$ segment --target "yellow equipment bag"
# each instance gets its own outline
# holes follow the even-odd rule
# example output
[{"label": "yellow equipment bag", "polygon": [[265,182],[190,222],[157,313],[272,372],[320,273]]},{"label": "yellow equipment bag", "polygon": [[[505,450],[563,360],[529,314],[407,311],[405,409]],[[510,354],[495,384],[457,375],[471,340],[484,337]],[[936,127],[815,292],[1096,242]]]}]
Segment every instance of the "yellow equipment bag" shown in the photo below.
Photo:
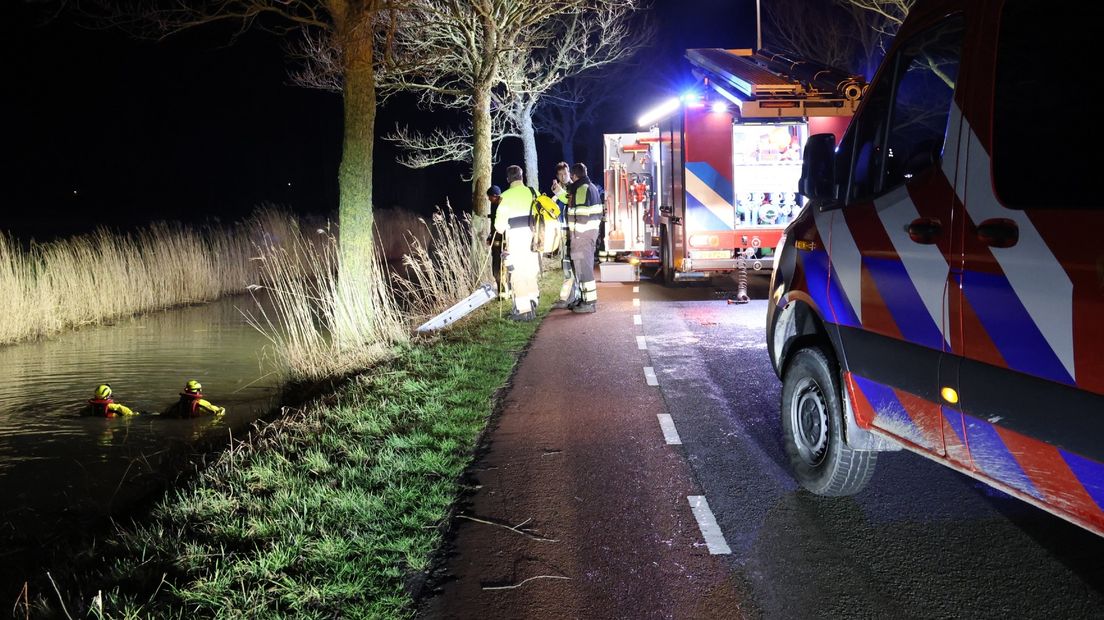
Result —
[{"label": "yellow equipment bag", "polygon": [[562,232],[558,219],[560,212],[559,206],[548,196],[542,194],[534,196],[530,218],[531,226],[533,233],[532,251],[544,254],[550,254],[558,251],[562,240]]}]

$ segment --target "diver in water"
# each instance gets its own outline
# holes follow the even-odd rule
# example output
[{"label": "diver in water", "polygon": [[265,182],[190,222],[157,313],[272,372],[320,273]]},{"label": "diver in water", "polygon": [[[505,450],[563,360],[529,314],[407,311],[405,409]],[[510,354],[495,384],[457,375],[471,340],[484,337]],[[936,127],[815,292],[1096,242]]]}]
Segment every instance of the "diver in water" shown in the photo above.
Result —
[{"label": "diver in water", "polygon": [[202,386],[198,381],[189,380],[181,393],[178,401],[166,411],[164,415],[180,417],[188,417],[206,415],[222,416],[226,411],[225,407],[217,407],[205,399],[202,393]]},{"label": "diver in water", "polygon": [[88,415],[112,418],[119,416],[128,416],[140,414],[140,413],[120,403],[116,403],[112,398],[112,388],[107,384],[102,384],[96,388],[93,398],[88,401]]}]

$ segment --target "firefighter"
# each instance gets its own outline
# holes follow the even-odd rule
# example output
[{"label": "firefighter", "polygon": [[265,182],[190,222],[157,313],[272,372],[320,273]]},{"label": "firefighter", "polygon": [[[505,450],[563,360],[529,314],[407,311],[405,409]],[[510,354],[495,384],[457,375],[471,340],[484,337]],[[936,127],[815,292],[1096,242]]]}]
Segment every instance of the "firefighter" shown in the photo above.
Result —
[{"label": "firefighter", "polygon": [[502,192],[498,185],[493,185],[487,190],[487,195],[490,206],[490,218],[492,225],[492,229],[487,238],[487,242],[491,247],[492,269],[496,283],[496,289],[500,298],[508,298],[508,292],[504,289],[501,274],[502,236],[493,229],[493,225],[501,199]]},{"label": "firefighter", "polygon": [[181,393],[178,401],[166,411],[165,415],[180,417],[188,417],[212,414],[218,416],[225,414],[226,408],[216,406],[205,399],[202,393],[202,386],[197,380],[189,380]]},{"label": "firefighter", "polygon": [[123,404],[114,402],[112,398],[112,388],[107,384],[101,384],[96,388],[93,398],[88,401],[90,415],[112,418],[119,416],[126,416],[137,415],[139,412],[133,410]]},{"label": "firefighter", "polygon": [[501,199],[494,222],[494,230],[504,237],[503,257],[513,300],[512,320],[529,321],[535,318],[539,295],[538,281],[539,273],[539,256],[532,248],[533,235],[530,226],[530,218],[535,192],[524,184],[522,168],[512,165],[507,168],[507,179],[509,186],[501,195]]},{"label": "firefighter", "polygon": [[580,302],[570,308],[574,313],[594,313],[597,308],[597,287],[594,272],[595,249],[604,210],[599,188],[589,179],[585,163],[576,163],[570,168],[572,182],[569,186],[568,193],[570,201],[567,218],[570,235],[570,255],[575,271],[581,296]]},{"label": "firefighter", "polygon": [[556,177],[552,183],[552,194],[560,210],[560,222],[562,227],[564,243],[562,256],[563,274],[564,279],[558,300],[552,305],[553,309],[563,309],[573,307],[580,299],[577,279],[575,278],[570,256],[570,233],[568,229],[566,216],[569,199],[567,187],[570,183],[569,165],[565,162],[559,162],[556,167]]}]

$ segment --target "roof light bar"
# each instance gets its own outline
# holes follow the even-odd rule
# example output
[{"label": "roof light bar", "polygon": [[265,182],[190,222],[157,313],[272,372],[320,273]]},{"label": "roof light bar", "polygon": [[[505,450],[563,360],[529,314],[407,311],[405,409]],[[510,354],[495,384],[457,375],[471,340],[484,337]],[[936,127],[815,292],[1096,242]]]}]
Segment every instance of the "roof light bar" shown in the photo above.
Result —
[{"label": "roof light bar", "polygon": [[639,127],[648,127],[679,109],[681,102],[679,98],[673,98],[666,101],[645,113],[638,118],[637,122]]}]

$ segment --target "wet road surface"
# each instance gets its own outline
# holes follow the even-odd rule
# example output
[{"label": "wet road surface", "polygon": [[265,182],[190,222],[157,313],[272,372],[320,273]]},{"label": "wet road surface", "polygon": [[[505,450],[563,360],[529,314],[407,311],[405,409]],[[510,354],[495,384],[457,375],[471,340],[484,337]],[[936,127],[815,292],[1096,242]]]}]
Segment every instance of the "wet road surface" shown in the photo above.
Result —
[{"label": "wet road surface", "polygon": [[766,617],[868,617],[977,618],[1044,617],[1083,618],[1104,616],[1104,539],[922,457],[908,452],[881,453],[872,483],[855,497],[822,498],[801,490],[791,476],[782,444],[779,405],[781,384],[771,369],[765,343],[765,294],[746,305],[730,305],[706,288],[674,290],[642,285],[642,325],[664,399],[682,441],[682,449],[733,553],[725,556],[728,569],[747,583],[757,609]]},{"label": "wet road surface", "polygon": [[[821,498],[801,490],[790,475],[781,441],[778,380],[771,369],[764,342],[765,280],[753,281],[753,302],[734,306],[712,285],[669,290],[647,282],[600,284],[600,313],[582,318],[559,312],[547,318],[519,369],[481,456],[471,471],[472,494],[459,510],[445,564],[431,582],[419,614],[425,618],[524,617],[635,618],[911,618],[1104,617],[1104,540],[911,452],[882,453],[871,485],[853,498]],[[571,349],[572,335],[581,337],[581,350]]]}]

